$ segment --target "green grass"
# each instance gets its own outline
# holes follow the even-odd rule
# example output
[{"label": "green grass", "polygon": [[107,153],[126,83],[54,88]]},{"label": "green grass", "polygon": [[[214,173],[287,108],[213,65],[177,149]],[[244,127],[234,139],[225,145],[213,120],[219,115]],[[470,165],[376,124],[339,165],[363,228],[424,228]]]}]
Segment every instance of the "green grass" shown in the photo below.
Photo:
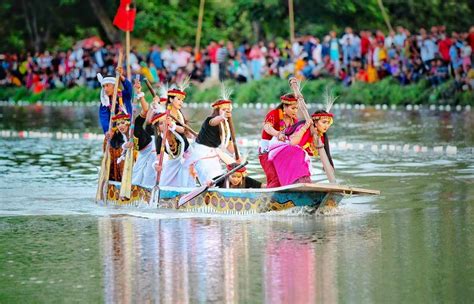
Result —
[{"label": "green grass", "polygon": [[[393,104],[397,105],[412,104],[449,104],[474,105],[474,92],[457,92],[454,88],[454,81],[449,81],[433,89],[425,80],[412,85],[402,86],[392,79],[385,79],[374,84],[358,83],[346,88],[340,83],[330,79],[317,80],[304,82],[302,91],[307,101],[313,103],[321,102],[322,94],[327,87],[333,90],[335,94],[339,96],[339,102],[351,104],[364,104],[368,105],[379,104]],[[241,84],[230,81],[226,82],[227,86],[233,89],[232,100],[237,103],[278,103],[281,95],[290,91],[287,81],[275,78],[267,78],[262,80]],[[45,91],[39,94],[34,94],[24,88],[0,88],[0,100],[25,101],[29,102],[46,101],[78,101],[83,102],[98,101],[99,90],[93,90],[83,87],[76,87],[68,89],[63,88]],[[188,89],[187,102],[214,102],[219,96],[220,85],[216,85],[205,89],[194,86]]]}]

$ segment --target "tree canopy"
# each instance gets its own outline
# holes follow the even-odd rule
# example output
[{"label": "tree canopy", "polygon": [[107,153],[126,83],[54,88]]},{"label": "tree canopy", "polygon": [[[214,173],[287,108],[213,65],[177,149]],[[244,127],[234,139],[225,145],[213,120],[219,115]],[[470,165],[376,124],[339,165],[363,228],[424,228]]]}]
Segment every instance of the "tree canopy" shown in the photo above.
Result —
[{"label": "tree canopy", "polygon": [[[63,49],[71,47],[74,41],[97,34],[109,42],[120,39],[120,32],[111,25],[120,0],[3,0],[0,4],[0,51]],[[289,38],[288,0],[206,0],[201,43],[223,39],[256,41],[278,37]],[[348,25],[356,29],[387,29],[376,0],[338,0],[316,1],[294,0],[296,35],[322,35],[331,30],[341,30]],[[163,1],[135,0],[137,14],[133,38],[142,40],[147,44],[174,43],[180,45],[194,45],[200,0],[169,0]],[[401,25],[414,31],[421,27],[427,28],[436,25],[446,25],[448,30],[467,31],[472,22],[471,16],[474,15],[474,2],[470,0],[416,0],[384,0],[384,4],[393,26]]]}]

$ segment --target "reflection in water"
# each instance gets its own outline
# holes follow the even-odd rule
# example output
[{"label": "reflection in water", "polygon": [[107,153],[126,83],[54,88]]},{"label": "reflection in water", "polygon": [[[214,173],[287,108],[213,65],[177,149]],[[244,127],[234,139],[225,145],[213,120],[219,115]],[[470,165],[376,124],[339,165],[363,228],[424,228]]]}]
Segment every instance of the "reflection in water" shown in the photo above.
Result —
[{"label": "reflection in water", "polygon": [[323,235],[300,235],[291,231],[295,228],[292,222],[274,224],[265,220],[262,225],[249,225],[247,221],[198,219],[166,220],[155,221],[136,217],[106,217],[99,219],[99,233],[104,264],[105,298],[107,303],[136,303],[159,302],[171,303],[206,302],[257,302],[264,301],[268,303],[313,303],[317,301],[335,302],[337,298],[336,271],[336,243],[321,245],[326,242]]}]

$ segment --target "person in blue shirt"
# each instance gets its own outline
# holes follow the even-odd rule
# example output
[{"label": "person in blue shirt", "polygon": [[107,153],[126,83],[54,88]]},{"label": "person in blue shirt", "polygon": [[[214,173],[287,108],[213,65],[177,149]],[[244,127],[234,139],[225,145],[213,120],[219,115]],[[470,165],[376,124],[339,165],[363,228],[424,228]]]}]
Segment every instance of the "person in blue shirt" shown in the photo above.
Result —
[{"label": "person in blue shirt", "polygon": [[[98,72],[97,77],[102,87],[100,95],[99,118],[101,126],[105,135],[109,130],[109,123],[110,119],[113,93],[114,91],[115,77],[109,76],[104,77]],[[121,112],[132,115],[132,85],[130,81],[123,75],[123,67],[117,67],[116,71],[120,76],[120,82],[122,83],[123,89],[118,89],[117,97],[117,101],[114,115]]]}]

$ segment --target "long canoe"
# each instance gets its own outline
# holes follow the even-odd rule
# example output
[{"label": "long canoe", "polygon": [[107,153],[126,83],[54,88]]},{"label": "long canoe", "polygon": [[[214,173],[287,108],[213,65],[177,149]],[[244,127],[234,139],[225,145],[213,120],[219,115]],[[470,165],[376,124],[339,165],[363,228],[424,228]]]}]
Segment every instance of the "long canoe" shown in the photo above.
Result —
[{"label": "long canoe", "polygon": [[178,209],[183,211],[238,214],[259,213],[284,210],[295,207],[311,207],[315,208],[330,207],[336,207],[344,196],[357,195],[379,195],[380,191],[351,187],[337,184],[315,183],[303,183],[274,188],[250,189],[234,189],[212,188],[183,205],[177,208],[177,203],[180,197],[190,192],[194,188],[160,187],[160,201],[154,205],[151,201],[151,189],[133,185],[131,199],[120,199],[120,183],[109,183],[105,204],[126,205],[143,205],[152,207]]}]

